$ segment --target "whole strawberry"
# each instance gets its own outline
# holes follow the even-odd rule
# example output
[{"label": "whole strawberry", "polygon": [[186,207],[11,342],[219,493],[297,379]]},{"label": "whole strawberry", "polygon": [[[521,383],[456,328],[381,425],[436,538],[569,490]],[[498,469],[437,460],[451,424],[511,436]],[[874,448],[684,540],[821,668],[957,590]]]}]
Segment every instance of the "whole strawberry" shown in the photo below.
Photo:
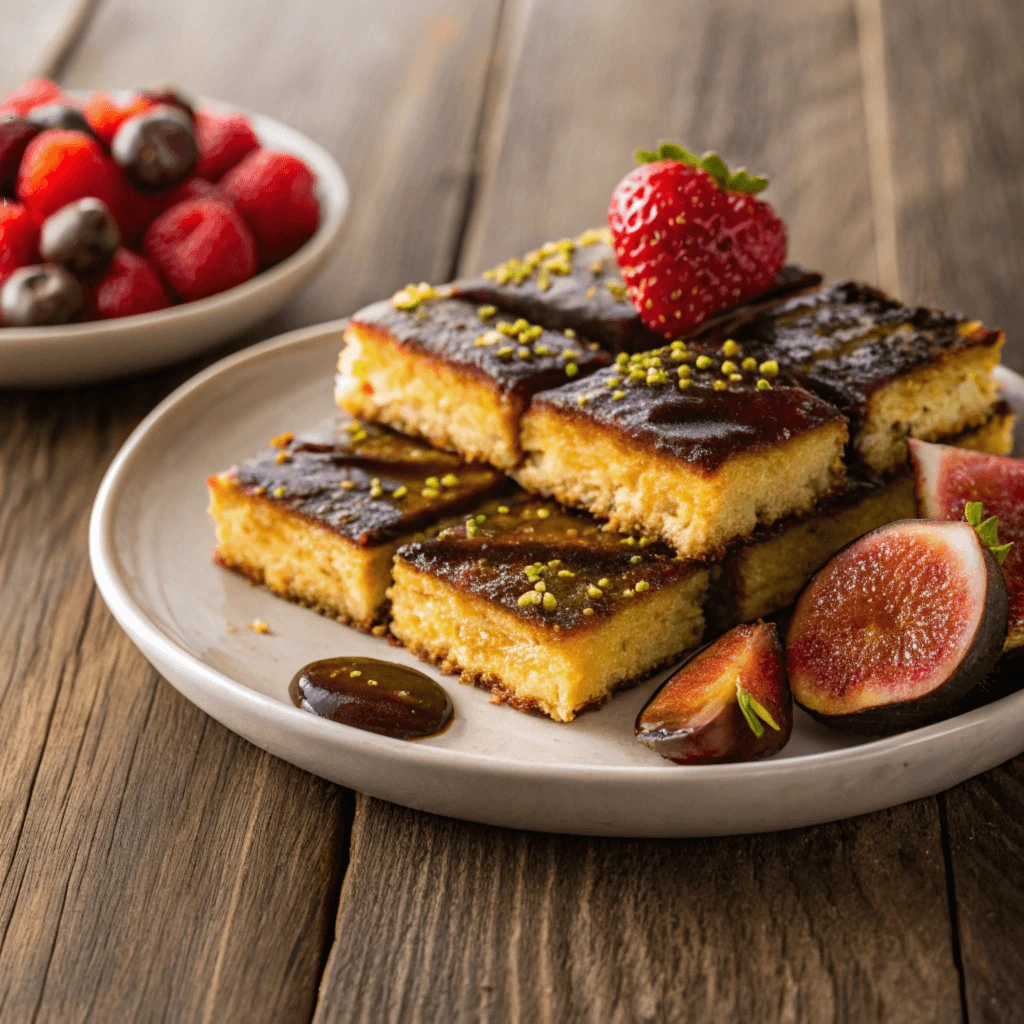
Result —
[{"label": "whole strawberry", "polygon": [[767,185],[767,179],[751,176],[742,168],[732,174],[715,152],[699,157],[676,145],[665,142],[657,152],[639,150],[636,156],[641,165],[628,174],[613,191],[607,219],[613,238],[616,255],[632,301],[646,326],[670,340],[698,326],[709,316],[752,299],[769,288],[786,259],[786,227],[770,205],[753,197]]}]

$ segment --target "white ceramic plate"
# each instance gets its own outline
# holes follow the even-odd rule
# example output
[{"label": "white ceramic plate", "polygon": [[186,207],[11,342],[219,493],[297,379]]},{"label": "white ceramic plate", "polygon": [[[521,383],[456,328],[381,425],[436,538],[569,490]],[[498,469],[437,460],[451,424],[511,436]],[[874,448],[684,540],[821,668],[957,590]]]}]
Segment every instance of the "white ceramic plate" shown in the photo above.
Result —
[{"label": "white ceramic plate", "polygon": [[[296,253],[245,283],[204,299],[133,317],[51,327],[0,328],[0,387],[47,387],[73,385],[152,370],[198,354],[236,336],[277,312],[320,266],[337,240],[349,203],[348,184],[338,164],[324,149],[297,131],[267,116],[247,113],[264,147],[294,154],[304,160],[316,176],[322,218],[316,233]],[[199,104],[222,112],[233,108],[204,98]],[[82,99],[87,93],[75,92]]]},{"label": "white ceramic plate", "polygon": [[[100,591],[117,619],[155,667],[192,702],[250,741],[304,769],[374,796],[432,812],[517,828],[621,836],[691,836],[775,830],[838,819],[939,792],[1024,750],[1024,691],[951,720],[891,738],[865,742],[835,734],[798,711],[792,742],[772,760],[738,765],[679,767],[665,761],[633,739],[633,719],[663,674],[566,726],[488,703],[488,694],[438,674],[401,650],[274,597],[212,563],[213,527],[206,514],[205,477],[261,450],[278,433],[311,427],[332,414],[331,384],[342,325],[329,324],[293,333],[225,359],[187,383],[157,408],[133,434],[109,470],[95,502],[90,537],[92,563]],[[322,720],[291,705],[286,688],[292,675],[309,660],[344,654],[374,656],[422,668],[445,686],[455,703],[455,724],[441,736],[415,743],[399,741]],[[1019,413],[1024,409],[1024,378],[1002,371],[1001,378]],[[257,617],[269,623],[271,634],[258,636],[244,627]]]}]

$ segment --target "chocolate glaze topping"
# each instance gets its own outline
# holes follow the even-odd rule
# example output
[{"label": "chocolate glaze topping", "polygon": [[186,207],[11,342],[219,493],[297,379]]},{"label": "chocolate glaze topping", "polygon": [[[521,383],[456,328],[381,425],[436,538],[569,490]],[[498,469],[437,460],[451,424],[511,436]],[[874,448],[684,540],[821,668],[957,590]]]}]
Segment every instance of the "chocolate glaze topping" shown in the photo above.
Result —
[{"label": "chocolate glaze topping", "polygon": [[364,329],[382,330],[408,348],[424,352],[461,367],[467,367],[486,379],[496,382],[503,391],[527,396],[608,364],[610,358],[596,343],[567,336],[561,332],[545,330],[513,315],[498,313],[495,309],[443,297],[430,297],[420,302],[413,308],[396,308],[394,299],[376,303],[355,314],[351,320]]},{"label": "chocolate glaze topping", "polygon": [[680,561],[666,545],[641,538],[603,531],[593,517],[567,510],[555,502],[518,492],[515,496],[489,502],[463,524],[443,530],[436,538],[411,543],[399,549],[398,557],[421,571],[437,576],[452,586],[495,602],[531,622],[559,631],[588,627],[621,610],[627,602],[641,601],[665,585],[684,578],[696,571],[693,563]]},{"label": "chocolate glaze topping", "polygon": [[[585,232],[577,238],[554,242],[474,278],[454,282],[451,294],[477,302],[487,303],[553,330],[573,329],[581,336],[596,341],[613,351],[639,352],[664,344],[664,339],[644,326],[627,293],[611,244],[611,235],[606,227]],[[761,296],[762,300],[804,289],[820,283],[822,276],[791,264],[780,271],[772,288]],[[730,314],[725,313],[697,329],[701,332]]]},{"label": "chocolate glaze topping", "polygon": [[296,706],[317,715],[345,725],[400,739],[416,739],[437,734],[450,723],[453,713],[452,702],[443,688],[421,672],[393,663],[362,657],[336,657],[310,663],[299,670],[290,683],[289,692]]},{"label": "chocolate glaze topping", "polygon": [[734,455],[767,450],[813,428],[844,421],[840,412],[825,400],[788,381],[773,364],[744,364],[742,350],[734,351],[730,345],[700,356],[680,341],[645,355],[619,356],[617,365],[535,397],[535,405],[548,406],[612,430],[656,452],[679,459],[706,473],[713,473]]},{"label": "chocolate glaze topping", "polygon": [[792,298],[742,322],[726,324],[693,343],[696,351],[712,351],[728,337],[734,339],[743,351],[759,360],[772,359],[803,385],[835,403],[858,426],[872,393],[898,376],[933,363],[949,352],[998,343],[998,333],[943,311],[903,305],[874,288],[846,280],[808,294]]},{"label": "chocolate glaze topping", "polygon": [[501,487],[502,475],[488,467],[464,464],[457,456],[438,451],[374,424],[349,421],[338,427],[334,441],[288,438],[279,440],[279,449],[241,464],[231,471],[236,481],[252,493],[328,527],[363,547],[384,542],[472,506]]}]

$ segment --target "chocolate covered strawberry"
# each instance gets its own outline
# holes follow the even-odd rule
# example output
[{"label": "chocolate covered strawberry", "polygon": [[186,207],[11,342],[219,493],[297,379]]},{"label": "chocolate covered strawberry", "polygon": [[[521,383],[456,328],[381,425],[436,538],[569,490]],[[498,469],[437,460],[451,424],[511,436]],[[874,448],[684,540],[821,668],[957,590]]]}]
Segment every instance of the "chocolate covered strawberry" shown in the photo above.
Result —
[{"label": "chocolate covered strawberry", "polygon": [[656,151],[637,151],[640,166],[629,173],[614,190],[608,210],[608,220],[619,265],[632,300],[646,326],[670,340],[694,328],[711,315],[754,298],[769,288],[786,260],[786,228],[771,206],[755,197],[768,183],[763,177],[750,176],[744,168],[732,173],[715,152],[699,157],[674,144],[665,143]]}]

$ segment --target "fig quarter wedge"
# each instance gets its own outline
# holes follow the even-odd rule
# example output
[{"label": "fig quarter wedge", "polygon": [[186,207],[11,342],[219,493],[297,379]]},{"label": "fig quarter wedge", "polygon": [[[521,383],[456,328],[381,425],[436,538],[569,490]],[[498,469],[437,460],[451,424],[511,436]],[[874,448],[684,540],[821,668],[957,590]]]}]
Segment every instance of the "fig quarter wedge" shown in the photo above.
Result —
[{"label": "fig quarter wedge", "polygon": [[775,753],[787,744],[792,730],[792,700],[786,679],[781,645],[773,623],[737,626],[688,661],[662,685],[639,714],[635,727],[636,737],[664,757],[680,764],[703,764],[748,761]]},{"label": "fig quarter wedge", "polygon": [[799,597],[789,627],[786,643],[787,670],[795,701],[817,719],[847,731],[878,735],[894,733],[934,722],[953,713],[962,699],[987,677],[1001,654],[1008,615],[1007,590],[1000,567],[975,528],[968,523],[908,520],[889,524],[864,536],[840,552],[813,578]]}]

